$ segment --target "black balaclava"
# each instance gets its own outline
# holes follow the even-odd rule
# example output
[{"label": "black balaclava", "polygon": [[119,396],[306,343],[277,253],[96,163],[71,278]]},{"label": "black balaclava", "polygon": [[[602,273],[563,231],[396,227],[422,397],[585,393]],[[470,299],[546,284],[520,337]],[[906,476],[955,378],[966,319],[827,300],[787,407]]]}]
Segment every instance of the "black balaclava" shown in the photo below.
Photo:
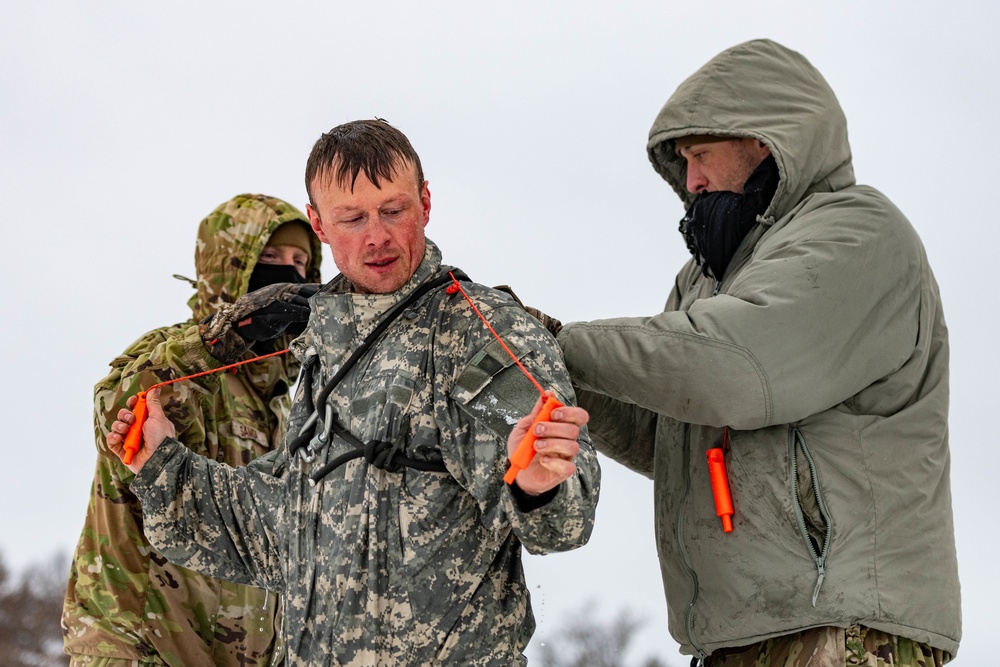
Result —
[{"label": "black balaclava", "polygon": [[299,273],[295,266],[291,265],[283,265],[267,264],[259,262],[255,266],[249,280],[248,292],[252,292],[265,286],[277,283],[304,283],[305,279]]},{"label": "black balaclava", "polygon": [[755,170],[746,181],[743,194],[726,191],[704,192],[698,195],[680,222],[679,229],[685,239],[686,244],[705,276],[721,280],[738,246],[757,222],[757,216],[765,212],[775,193],[779,180],[779,174],[774,157],[769,155]]}]

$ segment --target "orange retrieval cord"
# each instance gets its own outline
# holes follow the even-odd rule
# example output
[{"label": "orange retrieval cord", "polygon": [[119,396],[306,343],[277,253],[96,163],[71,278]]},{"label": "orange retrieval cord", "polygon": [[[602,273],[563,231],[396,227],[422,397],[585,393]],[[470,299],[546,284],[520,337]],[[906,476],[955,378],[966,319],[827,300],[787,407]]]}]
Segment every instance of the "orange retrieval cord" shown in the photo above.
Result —
[{"label": "orange retrieval cord", "polygon": [[477,315],[482,321],[507,353],[538,390],[544,400],[542,409],[533,421],[528,430],[509,459],[510,467],[504,477],[504,482],[511,485],[520,471],[528,467],[535,454],[534,444],[538,437],[534,433],[534,426],[540,422],[548,421],[553,410],[564,405],[553,396],[546,396],[543,388],[511,351],[485,318],[461,286],[453,274],[449,272],[454,282],[445,290],[449,294],[461,293]]},{"label": "orange retrieval cord", "polygon": [[130,464],[135,454],[139,450],[142,439],[142,429],[147,416],[146,394],[151,390],[178,382],[204,376],[234,368],[238,366],[287,353],[290,350],[286,349],[234,363],[219,368],[201,372],[167,381],[155,384],[144,391],[138,393],[138,399],[132,410],[134,416],[134,420],[127,433],[123,444],[124,452],[123,461],[126,465]]}]

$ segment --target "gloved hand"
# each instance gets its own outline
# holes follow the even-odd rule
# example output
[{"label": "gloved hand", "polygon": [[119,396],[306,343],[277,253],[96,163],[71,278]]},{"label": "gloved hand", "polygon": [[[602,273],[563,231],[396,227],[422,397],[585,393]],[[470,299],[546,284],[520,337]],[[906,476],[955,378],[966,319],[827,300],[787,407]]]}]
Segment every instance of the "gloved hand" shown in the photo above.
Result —
[{"label": "gloved hand", "polygon": [[562,327],[562,323],[557,319],[549,316],[536,308],[525,306],[509,285],[499,285],[492,288],[506,293],[512,297],[527,313],[538,320],[545,328],[551,332],[553,336],[557,336]]},{"label": "gloved hand", "polygon": [[247,294],[232,303],[222,305],[217,312],[202,321],[199,327],[202,340],[213,357],[225,364],[237,362],[249,348],[255,345],[262,346],[286,334],[297,335],[304,331],[310,312],[308,299],[318,291],[321,285],[313,283],[276,283]]}]

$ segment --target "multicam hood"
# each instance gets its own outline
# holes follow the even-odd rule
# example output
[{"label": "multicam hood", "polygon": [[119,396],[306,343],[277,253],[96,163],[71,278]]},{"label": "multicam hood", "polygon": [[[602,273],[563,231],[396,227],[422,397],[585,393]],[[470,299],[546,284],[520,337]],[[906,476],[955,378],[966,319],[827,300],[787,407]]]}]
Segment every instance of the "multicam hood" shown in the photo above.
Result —
[{"label": "multicam hood", "polygon": [[[221,303],[232,302],[246,293],[252,271],[271,234],[282,224],[297,220],[311,228],[307,217],[295,207],[279,199],[262,195],[242,194],[219,206],[200,223],[195,254],[197,277],[197,292],[188,302],[196,319],[200,321],[215,311]],[[307,282],[320,282],[321,244],[317,237],[311,233],[312,254],[306,277]]]},{"label": "multicam hood", "polygon": [[820,73],[800,54],[770,40],[754,40],[730,48],[716,56],[681,84],[659,113],[651,128],[647,145],[648,156],[657,172],[672,186],[688,208],[696,196],[686,190],[686,162],[675,154],[673,140],[683,136],[703,134],[760,140],[769,147],[777,163],[781,179],[765,218],[780,218],[810,193],[838,191],[855,183],[846,119],[834,93]]}]

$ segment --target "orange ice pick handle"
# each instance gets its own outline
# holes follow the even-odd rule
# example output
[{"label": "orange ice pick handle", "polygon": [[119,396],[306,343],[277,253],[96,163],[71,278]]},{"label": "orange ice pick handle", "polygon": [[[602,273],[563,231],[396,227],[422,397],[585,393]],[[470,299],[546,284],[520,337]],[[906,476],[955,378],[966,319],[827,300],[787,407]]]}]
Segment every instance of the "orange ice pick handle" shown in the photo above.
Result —
[{"label": "orange ice pick handle", "polygon": [[707,451],[707,455],[709,471],[716,510],[717,515],[721,518],[724,532],[731,532],[733,528],[731,518],[734,512],[725,465],[724,453],[722,448],[712,448]]},{"label": "orange ice pick handle", "polygon": [[549,421],[551,413],[556,408],[563,407],[564,404],[554,397],[548,396],[543,404],[542,409],[530,425],[527,433],[522,439],[513,453],[510,457],[510,466],[504,477],[504,482],[508,484],[513,483],[518,473],[529,465],[535,454],[534,444],[538,437],[534,433],[534,426],[540,422]]},{"label": "orange ice pick handle", "polygon": [[138,399],[133,409],[134,421],[125,437],[123,462],[127,465],[131,463],[133,457],[140,447],[142,439],[142,428],[147,416],[146,392],[139,392]]}]

